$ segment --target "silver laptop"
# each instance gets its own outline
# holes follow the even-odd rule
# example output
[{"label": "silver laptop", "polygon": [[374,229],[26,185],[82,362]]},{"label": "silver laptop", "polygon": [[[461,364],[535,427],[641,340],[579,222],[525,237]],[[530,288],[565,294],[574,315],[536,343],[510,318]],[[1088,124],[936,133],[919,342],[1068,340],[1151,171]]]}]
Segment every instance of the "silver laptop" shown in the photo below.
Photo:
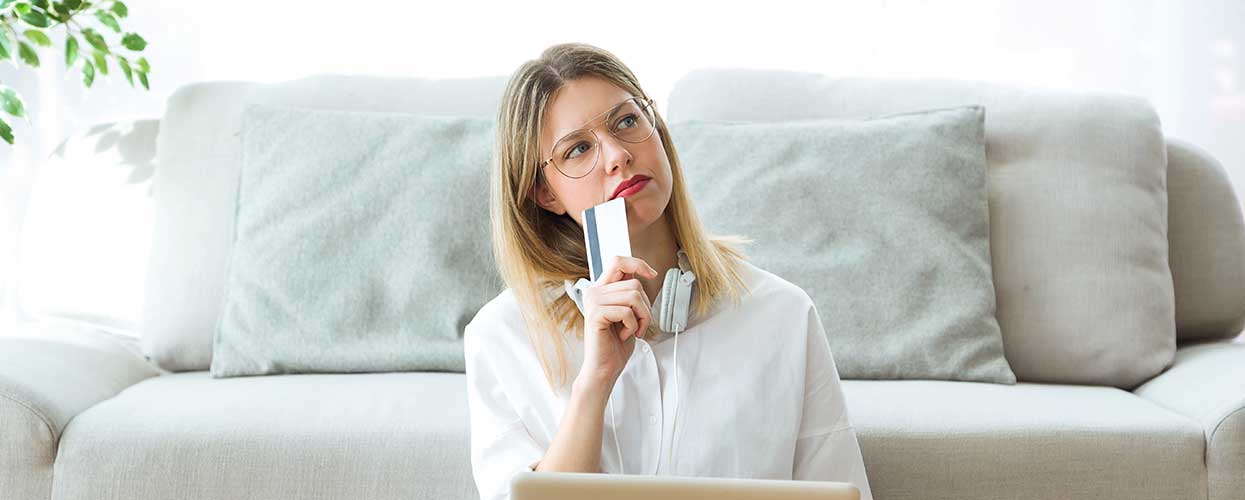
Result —
[{"label": "silver laptop", "polygon": [[661,476],[522,471],[516,474],[511,483],[511,500],[653,500],[657,499],[690,500],[860,500],[859,490],[850,483],[836,482]]}]

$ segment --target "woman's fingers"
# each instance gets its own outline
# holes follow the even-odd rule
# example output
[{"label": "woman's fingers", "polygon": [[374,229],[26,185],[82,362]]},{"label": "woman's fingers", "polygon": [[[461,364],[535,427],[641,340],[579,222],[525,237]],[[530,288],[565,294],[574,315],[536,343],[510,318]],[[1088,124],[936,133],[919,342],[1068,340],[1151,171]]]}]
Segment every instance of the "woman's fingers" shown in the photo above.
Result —
[{"label": "woman's fingers", "polygon": [[602,317],[612,323],[623,323],[624,327],[619,336],[620,340],[626,341],[630,335],[635,333],[638,323],[632,307],[617,305],[601,306],[599,310]]},{"label": "woman's fingers", "polygon": [[613,283],[624,279],[626,274],[637,274],[645,276],[651,279],[657,277],[657,272],[643,260],[635,257],[619,256],[614,256],[606,266],[605,272],[599,277],[597,283]]},{"label": "woman's fingers", "polygon": [[626,341],[630,336],[642,334],[651,322],[651,305],[641,283],[633,275],[645,276],[651,279],[657,277],[657,272],[643,260],[636,257],[614,256],[597,282],[586,290],[586,301],[590,304],[589,309],[600,309],[599,317],[613,323],[623,323],[623,329],[619,333],[620,340]]},{"label": "woman's fingers", "polygon": [[651,323],[652,309],[646,294],[642,289],[638,290],[629,287],[615,290],[604,290],[596,296],[598,303],[623,306],[629,307],[637,322],[637,330],[633,333],[642,337],[647,327]]}]

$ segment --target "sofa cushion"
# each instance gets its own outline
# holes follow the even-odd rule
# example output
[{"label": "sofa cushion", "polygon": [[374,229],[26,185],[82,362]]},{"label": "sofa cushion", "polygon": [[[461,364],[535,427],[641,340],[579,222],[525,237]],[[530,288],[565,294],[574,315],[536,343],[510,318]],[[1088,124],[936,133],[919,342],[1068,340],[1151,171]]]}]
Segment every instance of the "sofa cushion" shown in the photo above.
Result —
[{"label": "sofa cushion", "polygon": [[995,312],[995,295],[991,272],[983,119],[988,112],[978,105],[900,114],[865,120],[805,120],[777,123],[684,121],[671,126],[683,173],[702,218],[716,230],[753,238],[747,253],[758,265],[805,289],[816,303],[841,376],[847,379],[932,379],[1016,383],[1006,360]]},{"label": "sofa cushion", "polygon": [[490,119],[431,116],[403,113],[358,112],[255,105],[244,114],[243,165],[239,183],[236,234],[225,293],[225,304],[216,334],[210,372],[217,377],[307,372],[464,371],[462,331],[475,312],[505,287],[490,260],[488,209],[481,193],[487,193],[494,124]]},{"label": "sofa cushion", "polygon": [[1005,354],[1019,381],[1106,385],[1130,389],[1160,372],[1171,362],[1175,349],[1173,285],[1168,263],[1166,170],[1164,140],[1157,115],[1144,99],[1124,95],[1031,89],[985,83],[929,80],[838,79],[809,73],[761,70],[713,69],[694,71],[677,83],[670,98],[669,115],[673,124],[686,120],[773,121],[818,118],[854,118],[976,103],[986,107],[986,150],[989,167],[990,252]]},{"label": "sofa cushion", "polygon": [[844,380],[843,386],[875,498],[936,500],[1011,499],[1207,499],[1207,480],[1202,429],[1196,422],[1116,388],[1022,383],[1010,386],[969,382]]},{"label": "sofa cushion", "polygon": [[143,351],[163,368],[175,371],[209,370],[215,326],[222,310],[226,270],[232,249],[237,181],[241,164],[241,129],[243,109],[253,103],[324,109],[401,112],[482,117],[494,117],[506,81],[505,77],[458,79],[429,79],[351,76],[319,76],[275,84],[208,82],[181,87],[169,98],[157,141],[157,168],[152,179],[155,198],[154,230],[143,312]]},{"label": "sofa cushion", "polygon": [[322,499],[471,499],[477,497],[470,471],[465,378],[462,374],[436,373],[309,374],[213,379],[208,372],[187,372],[147,379],[77,416],[64,431],[57,456],[53,499],[196,498],[262,499],[285,498]]},{"label": "sofa cushion", "polygon": [[[64,431],[55,468],[57,500],[156,498],[351,498],[478,499],[471,476],[464,375],[449,373],[308,374],[214,379],[206,372],[174,373],[145,380],[78,415]],[[1205,499],[1207,490],[1203,432],[1199,423],[1117,389],[1020,383],[1012,386],[970,382],[844,380],[843,385],[875,498],[972,500],[1000,498]]]}]

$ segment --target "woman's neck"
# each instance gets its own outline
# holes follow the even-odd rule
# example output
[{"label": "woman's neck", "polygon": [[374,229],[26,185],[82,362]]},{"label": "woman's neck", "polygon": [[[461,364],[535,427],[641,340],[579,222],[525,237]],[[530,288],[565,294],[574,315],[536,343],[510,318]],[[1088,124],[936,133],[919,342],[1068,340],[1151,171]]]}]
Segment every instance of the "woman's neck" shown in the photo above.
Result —
[{"label": "woman's neck", "polygon": [[668,214],[663,214],[658,220],[648,227],[645,233],[636,237],[632,244],[633,256],[642,259],[657,271],[657,276],[651,280],[643,276],[637,276],[641,283],[651,304],[662,287],[667,269],[678,267],[678,260],[677,253],[679,249],[672,227],[668,219]]}]

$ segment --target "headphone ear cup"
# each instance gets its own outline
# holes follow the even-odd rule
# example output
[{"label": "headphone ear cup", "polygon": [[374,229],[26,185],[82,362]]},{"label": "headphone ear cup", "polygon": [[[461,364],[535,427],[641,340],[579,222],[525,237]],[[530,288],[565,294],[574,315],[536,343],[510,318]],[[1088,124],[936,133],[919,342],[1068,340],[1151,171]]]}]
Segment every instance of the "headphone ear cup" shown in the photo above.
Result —
[{"label": "headphone ear cup", "polygon": [[662,291],[661,316],[659,320],[659,326],[663,332],[673,332],[674,326],[676,296],[678,287],[678,281],[680,274],[680,269],[673,268],[668,270],[665,276]]}]

